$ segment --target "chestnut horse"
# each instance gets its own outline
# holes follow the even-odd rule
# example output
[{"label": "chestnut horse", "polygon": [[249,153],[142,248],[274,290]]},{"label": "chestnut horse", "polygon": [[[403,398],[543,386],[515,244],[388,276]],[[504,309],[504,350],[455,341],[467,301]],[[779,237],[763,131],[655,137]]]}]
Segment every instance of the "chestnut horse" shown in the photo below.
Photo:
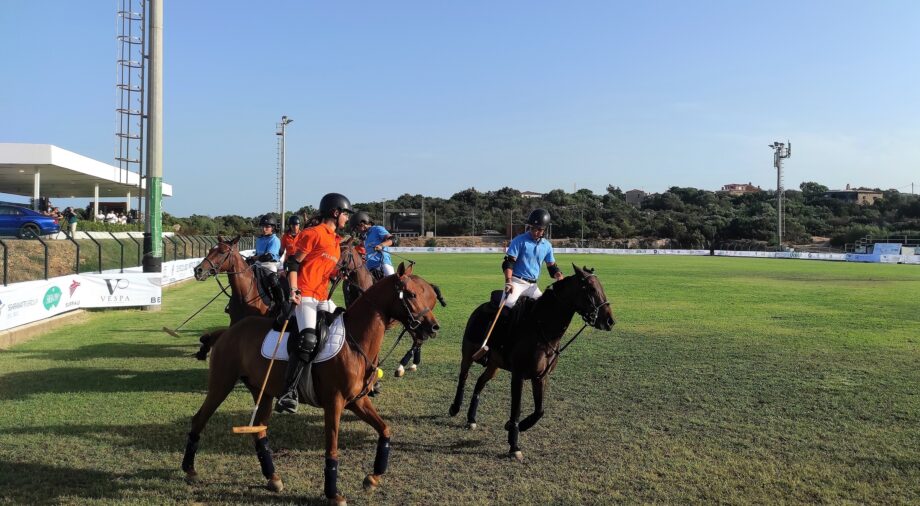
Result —
[{"label": "chestnut horse", "polygon": [[[324,412],[326,453],[324,492],[330,503],[345,504],[345,500],[337,488],[339,418],[346,407],[375,429],[379,435],[373,473],[365,477],[364,486],[370,490],[378,485],[387,467],[391,432],[386,423],[381,419],[367,394],[375,378],[380,350],[387,324],[395,320],[407,326],[417,339],[425,340],[439,331],[439,325],[433,311],[438,297],[433,287],[422,278],[411,274],[412,268],[400,264],[397,273],[372,286],[343,315],[347,343],[338,354],[330,360],[314,364],[311,372],[318,400]],[[249,317],[225,330],[215,344],[209,366],[208,392],[202,406],[193,417],[182,465],[190,482],[197,478],[194,461],[201,433],[210,417],[233,389],[238,380],[242,381],[256,399],[270,362],[259,353],[263,340],[274,322],[269,318]],[[282,394],[285,382],[285,367],[274,367],[268,379],[265,394],[257,407],[255,425],[267,425],[271,412],[272,399]],[[258,459],[270,489],[280,491],[284,486],[273,464],[266,430],[253,435]]]},{"label": "chestnut horse", "polygon": [[[575,274],[553,283],[538,300],[521,299],[518,304],[525,307],[513,307],[514,315],[504,314],[490,337],[485,371],[479,376],[471,398],[467,417],[469,429],[476,429],[476,417],[480,395],[487,382],[493,378],[499,369],[511,371],[511,417],[504,427],[508,431],[509,453],[520,461],[523,457],[518,443],[519,433],[530,429],[544,415],[543,400],[549,374],[555,369],[561,350],[559,344],[575,313],[580,314],[586,325],[609,332],[615,323],[611,309],[602,285],[591,268],[580,269],[573,264]],[[495,315],[495,308],[485,303],[474,310],[467,323],[462,344],[462,360],[455,398],[449,409],[450,416],[455,416],[462,406],[465,384],[474,355],[481,346]],[[522,388],[525,380],[531,380],[535,411],[520,422]]]},{"label": "chestnut horse", "polygon": [[240,253],[238,247],[239,236],[226,240],[219,236],[218,242],[194,269],[195,280],[203,281],[220,273],[227,273],[231,290],[230,301],[225,311],[230,315],[231,325],[248,316],[263,316],[268,315],[271,308],[263,302],[253,270],[254,266],[248,265]]}]

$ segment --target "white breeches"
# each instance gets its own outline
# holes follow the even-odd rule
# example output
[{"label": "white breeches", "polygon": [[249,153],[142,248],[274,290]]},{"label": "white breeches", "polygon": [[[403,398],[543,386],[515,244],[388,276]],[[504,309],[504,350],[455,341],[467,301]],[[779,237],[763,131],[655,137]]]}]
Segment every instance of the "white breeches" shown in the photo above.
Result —
[{"label": "white breeches", "polygon": [[336,309],[336,305],[332,300],[318,301],[314,298],[310,297],[302,297],[300,304],[296,306],[294,311],[298,326],[301,331],[309,328],[316,329],[316,315],[318,310],[323,310],[328,312],[332,312]]},{"label": "white breeches", "polygon": [[512,287],[512,292],[507,295],[505,301],[504,305],[510,308],[514,306],[519,298],[523,296],[538,299],[542,294],[536,282],[532,284],[519,279],[512,277],[511,281]]}]

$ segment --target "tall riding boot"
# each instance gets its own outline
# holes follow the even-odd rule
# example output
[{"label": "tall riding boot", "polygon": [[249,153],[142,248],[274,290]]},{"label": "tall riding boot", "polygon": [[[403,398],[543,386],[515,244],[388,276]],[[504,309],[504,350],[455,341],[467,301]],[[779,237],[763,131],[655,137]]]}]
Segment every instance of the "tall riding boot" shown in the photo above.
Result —
[{"label": "tall riding boot", "polygon": [[312,358],[312,354],[317,344],[317,338],[315,329],[306,329],[296,336],[289,337],[288,349],[289,359],[284,392],[278,399],[275,406],[275,411],[281,413],[296,413],[298,405],[297,387],[304,369]]}]

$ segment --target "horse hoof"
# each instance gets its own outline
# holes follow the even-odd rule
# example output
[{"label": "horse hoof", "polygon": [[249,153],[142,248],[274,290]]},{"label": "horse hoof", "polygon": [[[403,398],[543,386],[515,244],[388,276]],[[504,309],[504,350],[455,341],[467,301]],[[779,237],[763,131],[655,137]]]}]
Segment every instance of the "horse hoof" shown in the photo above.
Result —
[{"label": "horse hoof", "polygon": [[477,428],[477,424],[474,422],[472,422],[467,424],[467,428],[470,430],[476,430]]},{"label": "horse hoof", "polygon": [[363,484],[365,490],[371,491],[376,489],[381,483],[382,477],[373,475],[374,474],[368,474],[365,478]]},{"label": "horse hoof", "polygon": [[404,376],[405,372],[404,366],[400,365],[395,371],[395,377],[400,378]]},{"label": "horse hoof", "polygon": [[346,506],[347,502],[344,496],[340,495],[336,495],[335,497],[329,498],[327,499],[327,503],[331,506]]},{"label": "horse hoof", "polygon": [[417,370],[418,368],[416,364],[412,364],[408,367],[408,371],[413,372]]},{"label": "horse hoof", "polygon": [[284,491],[284,486],[281,479],[271,479],[267,481],[266,488],[271,491],[276,493]]},{"label": "horse hoof", "polygon": [[518,462],[523,462],[523,456],[522,452],[520,450],[516,451],[510,452],[510,457],[514,459]]},{"label": "horse hoof", "polygon": [[450,417],[456,416],[459,412],[460,408],[459,406],[451,405],[449,409],[449,416],[452,416]]},{"label": "horse hoof", "polygon": [[196,471],[192,470],[192,471],[187,472],[185,478],[186,483],[190,484],[194,484],[198,482],[198,475]]}]

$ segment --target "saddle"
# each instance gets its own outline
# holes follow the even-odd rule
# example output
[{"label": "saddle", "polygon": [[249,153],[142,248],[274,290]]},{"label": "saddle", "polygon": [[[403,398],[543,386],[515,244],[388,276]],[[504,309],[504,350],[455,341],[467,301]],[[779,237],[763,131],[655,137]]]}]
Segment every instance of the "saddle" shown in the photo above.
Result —
[{"label": "saddle", "polygon": [[274,272],[262,268],[257,264],[253,269],[254,274],[259,295],[263,303],[270,308],[270,312],[274,312],[282,309],[281,313],[286,312],[286,305],[289,300],[288,294],[290,293],[288,280]]},{"label": "saddle", "polygon": [[[519,331],[527,321],[527,317],[536,303],[536,299],[528,297],[520,297],[512,309],[504,308],[495,324],[495,327],[489,340],[489,346],[507,358],[508,354],[518,340],[525,334]],[[480,306],[478,313],[477,332],[465,334],[465,338],[474,342],[478,345],[482,342],[496,314],[499,310],[502,297],[502,290],[496,290],[491,293],[489,302]],[[488,354],[479,361],[485,364]]]}]

